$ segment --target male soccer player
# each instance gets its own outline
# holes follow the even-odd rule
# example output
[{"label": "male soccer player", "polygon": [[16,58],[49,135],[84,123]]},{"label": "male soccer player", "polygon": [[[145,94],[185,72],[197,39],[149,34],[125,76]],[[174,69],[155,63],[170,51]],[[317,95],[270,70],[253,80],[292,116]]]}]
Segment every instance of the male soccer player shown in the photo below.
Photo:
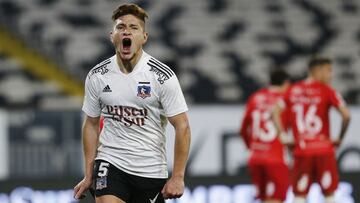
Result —
[{"label": "male soccer player", "polygon": [[[248,163],[253,182],[257,190],[257,198],[258,198],[265,203],[280,203],[285,200],[287,191],[289,184],[289,170],[284,159],[284,148],[281,142],[275,126],[271,118],[271,114],[273,109],[282,97],[285,91],[288,87],[290,83],[287,73],[281,70],[276,70],[271,73],[270,78],[270,87],[261,89],[254,93],[248,100],[246,109],[241,128],[240,133],[251,153]],[[283,113],[282,122],[285,127],[286,125],[286,120],[285,113]]]},{"label": "male soccer player", "polygon": [[[190,142],[190,129],[186,113],[188,109],[176,75],[170,68],[141,49],[148,39],[148,34],[145,30],[145,19],[147,15],[143,9],[134,4],[126,4],[119,6],[112,14],[113,28],[109,35],[115,48],[115,55],[95,66],[89,73],[86,79],[84,103],[82,109],[86,115],[83,127],[83,142],[85,166],[85,177],[74,187],[74,196],[78,199],[91,186],[93,175],[96,200],[97,203],[165,203],[164,199],[180,197],[184,191],[184,177]],[[165,127],[168,121],[175,127],[174,165],[171,177],[167,180],[168,176],[165,146]],[[99,137],[99,117],[104,116],[104,126]],[[99,139],[99,148],[96,147]]]},{"label": "male soccer player", "polygon": [[[276,125],[281,132],[285,133],[280,121],[280,114],[282,110],[287,109],[289,113],[291,125],[295,141],[294,156],[293,179],[292,185],[295,196],[294,203],[305,203],[307,194],[312,183],[318,182],[326,199],[326,203],[334,203],[334,192],[336,189],[339,181],[334,147],[339,145],[343,139],[350,120],[350,114],[342,98],[329,84],[332,77],[332,64],[330,59],[323,57],[314,57],[309,62],[308,67],[309,71],[308,78],[296,83],[285,93],[283,102],[275,108],[273,115],[275,120]],[[339,136],[334,140],[330,137],[329,116],[329,111],[332,106],[336,108],[340,113],[342,117],[342,125]]]}]

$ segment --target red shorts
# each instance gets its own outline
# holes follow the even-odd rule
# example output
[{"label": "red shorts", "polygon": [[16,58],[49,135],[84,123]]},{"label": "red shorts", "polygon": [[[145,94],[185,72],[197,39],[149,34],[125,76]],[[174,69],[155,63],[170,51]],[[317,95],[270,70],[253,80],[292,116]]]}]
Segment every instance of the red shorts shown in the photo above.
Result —
[{"label": "red shorts", "polygon": [[289,169],[285,163],[253,163],[249,162],[249,167],[253,182],[256,187],[257,191],[257,198],[263,200],[274,199],[283,201],[286,199],[286,195],[289,185]]},{"label": "red shorts", "polygon": [[312,183],[315,182],[319,183],[323,193],[328,194],[333,193],[336,189],[338,185],[339,181],[336,159],[334,154],[327,154],[325,155],[301,156],[295,156],[294,161],[293,176],[293,180],[292,184],[293,186],[293,190],[296,195],[305,195],[307,194]]}]

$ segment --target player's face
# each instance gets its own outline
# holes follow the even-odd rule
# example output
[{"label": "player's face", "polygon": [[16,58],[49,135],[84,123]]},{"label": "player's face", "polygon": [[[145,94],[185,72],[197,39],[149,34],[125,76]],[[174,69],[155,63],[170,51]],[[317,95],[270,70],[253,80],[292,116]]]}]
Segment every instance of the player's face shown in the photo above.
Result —
[{"label": "player's face", "polygon": [[146,43],[148,35],[145,31],[143,22],[135,16],[128,14],[130,15],[125,15],[118,18],[114,23],[113,29],[111,33],[111,40],[115,47],[117,54],[121,56],[119,57],[124,60],[131,60],[142,51],[142,46]]},{"label": "player's face", "polygon": [[328,84],[331,82],[332,78],[332,68],[331,64],[326,64],[324,65],[320,68],[320,69],[322,77],[321,80],[323,83]]}]

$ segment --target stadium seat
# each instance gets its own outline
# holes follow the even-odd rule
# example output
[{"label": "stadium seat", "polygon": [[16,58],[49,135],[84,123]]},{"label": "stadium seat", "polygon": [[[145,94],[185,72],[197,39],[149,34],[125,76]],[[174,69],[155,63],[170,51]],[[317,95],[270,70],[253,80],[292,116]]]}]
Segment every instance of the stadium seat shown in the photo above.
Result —
[{"label": "stadium seat", "polygon": [[[175,69],[184,88],[185,95],[191,103],[240,103],[245,101],[250,93],[267,83],[267,73],[272,67],[286,68],[295,79],[305,76],[307,58],[314,54],[323,54],[335,59],[335,76],[333,86],[343,94],[349,103],[360,103],[360,85],[346,85],[360,83],[359,55],[360,27],[358,21],[360,14],[358,1],[320,1],[314,0],[292,1],[215,0],[207,1],[196,1],[188,0],[172,2],[164,0],[154,1],[136,1],[145,7],[150,16],[147,28],[151,36],[145,49],[161,60],[168,61],[176,65]],[[80,1],[38,0],[0,0],[2,24],[35,49],[51,57],[54,61],[62,66],[63,70],[83,81],[87,72],[96,64],[113,54],[113,49],[108,39],[108,34],[111,28],[110,14],[120,2],[85,0]]]}]

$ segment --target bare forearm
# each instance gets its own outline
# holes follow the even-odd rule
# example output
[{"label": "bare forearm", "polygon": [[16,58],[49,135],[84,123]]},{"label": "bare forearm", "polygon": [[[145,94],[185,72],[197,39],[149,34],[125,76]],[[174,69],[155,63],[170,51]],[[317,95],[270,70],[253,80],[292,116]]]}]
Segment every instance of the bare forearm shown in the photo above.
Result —
[{"label": "bare forearm", "polygon": [[344,137],[349,125],[350,121],[350,117],[349,117],[345,119],[343,119],[340,132],[339,137],[340,140],[343,140]]},{"label": "bare forearm", "polygon": [[173,176],[181,177],[183,178],[185,174],[185,170],[189,152],[191,136],[190,129],[188,125],[185,128],[181,129],[176,129],[175,131],[176,133],[174,153],[174,161],[173,172]]},{"label": "bare forearm", "polygon": [[283,125],[282,127],[281,119],[281,115],[282,111],[281,107],[277,106],[276,106],[273,111],[272,114],[272,118],[274,122],[274,124],[278,132],[281,133],[285,131]]},{"label": "bare forearm", "polygon": [[350,121],[350,116],[351,118],[350,112],[346,106],[343,106],[339,108],[340,113],[342,117],[342,122],[341,129],[339,134],[339,138],[337,138],[341,141],[342,141],[348,128]]},{"label": "bare forearm", "polygon": [[83,129],[83,147],[85,166],[85,177],[92,178],[94,160],[96,155],[97,148],[98,142],[98,125],[93,125],[85,123]]}]

